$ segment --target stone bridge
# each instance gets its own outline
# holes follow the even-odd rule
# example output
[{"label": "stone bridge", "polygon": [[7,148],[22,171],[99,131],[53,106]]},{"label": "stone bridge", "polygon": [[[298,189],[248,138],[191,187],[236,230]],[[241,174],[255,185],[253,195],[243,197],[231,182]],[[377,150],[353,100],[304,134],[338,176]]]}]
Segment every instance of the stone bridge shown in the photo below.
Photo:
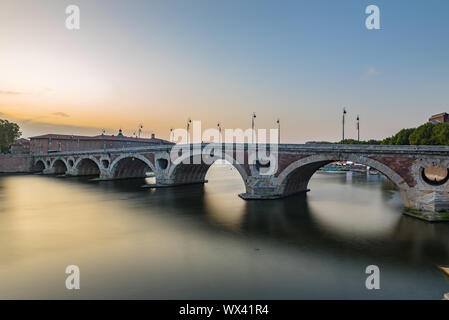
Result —
[{"label": "stone bridge", "polygon": [[206,182],[205,177],[210,166],[218,159],[227,160],[238,170],[245,184],[246,192],[239,196],[244,199],[275,199],[307,191],[310,178],[321,167],[334,161],[349,161],[370,166],[386,176],[400,190],[406,214],[427,220],[449,220],[449,146],[389,146],[367,145],[314,145],[282,144],[263,148],[259,145],[247,144],[222,144],[161,145],[144,147],[73,152],[61,152],[33,156],[33,171],[48,174],[64,174],[70,176],[96,176],[100,180],[123,179],[145,177],[149,171],[153,172],[157,182],[152,187],[163,187]]}]

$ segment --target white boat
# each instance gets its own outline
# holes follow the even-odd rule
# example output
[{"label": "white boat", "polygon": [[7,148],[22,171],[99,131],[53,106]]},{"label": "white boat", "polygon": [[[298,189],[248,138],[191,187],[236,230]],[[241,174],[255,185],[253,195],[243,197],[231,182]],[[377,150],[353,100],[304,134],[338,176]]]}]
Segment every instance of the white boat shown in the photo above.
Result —
[{"label": "white boat", "polygon": [[449,279],[449,267],[445,267],[439,266],[440,270],[442,270],[446,277]]}]

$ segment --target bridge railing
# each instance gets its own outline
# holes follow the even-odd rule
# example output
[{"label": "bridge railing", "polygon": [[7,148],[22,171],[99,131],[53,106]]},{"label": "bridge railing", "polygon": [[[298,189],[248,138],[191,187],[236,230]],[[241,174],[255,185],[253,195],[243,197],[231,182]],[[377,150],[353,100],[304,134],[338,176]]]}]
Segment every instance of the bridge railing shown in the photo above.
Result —
[{"label": "bridge railing", "polygon": [[438,146],[422,145],[418,146],[404,145],[360,145],[338,144],[260,144],[238,143],[198,143],[196,144],[157,145],[150,146],[123,148],[117,148],[77,151],[61,152],[57,152],[45,154],[31,154],[35,157],[45,157],[100,154],[109,153],[131,153],[164,151],[169,152],[174,148],[185,150],[201,150],[207,146],[211,148],[220,148],[224,151],[229,150],[257,150],[263,148],[269,151],[275,146],[278,153],[287,152],[309,152],[313,153],[318,152],[358,153],[404,154],[416,154],[449,156],[449,146]]}]

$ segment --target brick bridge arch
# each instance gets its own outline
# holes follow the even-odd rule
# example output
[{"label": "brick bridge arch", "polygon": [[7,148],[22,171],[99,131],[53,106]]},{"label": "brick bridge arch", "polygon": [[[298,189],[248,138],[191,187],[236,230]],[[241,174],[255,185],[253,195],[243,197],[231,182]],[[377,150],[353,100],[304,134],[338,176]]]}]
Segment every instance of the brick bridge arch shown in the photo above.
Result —
[{"label": "brick bridge arch", "polygon": [[64,174],[68,171],[69,167],[66,160],[63,158],[58,158],[54,159],[51,165],[52,173],[57,174]]},{"label": "brick bridge arch", "polygon": [[32,168],[32,172],[43,172],[47,167],[47,166],[44,159],[38,159],[34,161]]},{"label": "brick bridge arch", "polygon": [[201,183],[205,182],[205,178],[208,171],[212,164],[219,160],[225,160],[228,162],[237,170],[246,186],[246,183],[249,175],[245,169],[244,166],[237,162],[234,157],[224,152],[219,155],[212,155],[203,154],[202,151],[195,151],[190,154],[187,153],[182,155],[176,159],[176,163],[173,162],[168,172],[168,177],[175,184],[196,183]]},{"label": "brick bridge arch", "polygon": [[100,176],[101,172],[101,166],[97,159],[92,156],[88,156],[90,157],[82,157],[78,158],[74,164],[73,169],[74,172],[79,176],[83,176],[96,175]]},{"label": "brick bridge arch", "polygon": [[149,168],[152,172],[156,172],[156,169],[154,165],[148,158],[140,154],[136,153],[134,154],[128,154],[122,155],[114,159],[112,163],[109,166],[110,176],[114,178],[132,178],[145,177]]},{"label": "brick bridge arch", "polygon": [[330,163],[338,161],[350,161],[369,166],[377,170],[389,179],[401,190],[406,190],[410,188],[403,177],[400,176],[396,171],[384,164],[368,157],[358,155],[348,154],[334,155],[336,154],[322,154],[320,155],[313,155],[298,160],[292,163],[279,174],[277,178],[279,187],[280,195],[285,196],[307,190],[307,186],[314,173],[323,166]]}]

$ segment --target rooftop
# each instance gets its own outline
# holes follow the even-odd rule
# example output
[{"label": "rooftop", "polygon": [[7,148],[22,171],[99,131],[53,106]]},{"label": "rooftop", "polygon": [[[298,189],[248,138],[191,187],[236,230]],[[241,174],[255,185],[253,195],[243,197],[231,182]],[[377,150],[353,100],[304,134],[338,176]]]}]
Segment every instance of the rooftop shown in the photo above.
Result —
[{"label": "rooftop", "polygon": [[431,116],[430,118],[438,117],[441,116],[445,116],[449,114],[445,112],[441,112],[443,113],[436,114]]},{"label": "rooftop", "polygon": [[44,135],[30,137],[30,139],[46,139],[69,140],[100,140],[105,141],[103,140],[110,141],[133,141],[150,143],[165,144],[173,144],[168,141],[163,139],[153,138],[145,138],[131,137],[121,136],[107,135],[87,136],[75,135],[53,134],[46,134]]}]

